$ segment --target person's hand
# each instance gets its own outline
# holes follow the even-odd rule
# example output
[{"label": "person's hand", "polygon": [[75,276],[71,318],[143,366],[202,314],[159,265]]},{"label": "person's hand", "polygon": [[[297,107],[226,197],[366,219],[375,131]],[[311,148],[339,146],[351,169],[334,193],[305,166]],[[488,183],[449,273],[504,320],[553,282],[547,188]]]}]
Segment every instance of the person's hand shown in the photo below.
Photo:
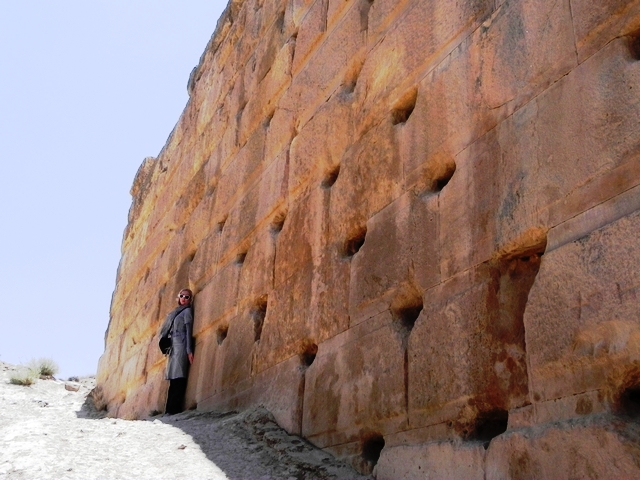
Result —
[{"label": "person's hand", "polygon": [[193,353],[188,353],[188,359],[191,365],[192,363],[193,365],[193,361],[194,357]]}]

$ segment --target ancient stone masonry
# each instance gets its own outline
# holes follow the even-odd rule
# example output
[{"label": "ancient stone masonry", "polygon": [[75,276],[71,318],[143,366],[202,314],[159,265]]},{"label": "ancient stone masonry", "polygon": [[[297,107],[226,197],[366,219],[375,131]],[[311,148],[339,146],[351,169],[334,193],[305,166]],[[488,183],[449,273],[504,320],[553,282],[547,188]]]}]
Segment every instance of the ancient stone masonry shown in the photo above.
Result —
[{"label": "ancient stone masonry", "polygon": [[187,407],[203,410],[238,410],[264,404],[282,426],[381,478],[493,478],[640,477],[640,0],[232,0],[189,80],[190,100],[159,157],[146,159],[137,174],[98,380],[102,401],[111,415],[138,419],[164,407],[164,361],[157,347],[159,327],[181,287],[195,291],[196,358],[188,380]]}]

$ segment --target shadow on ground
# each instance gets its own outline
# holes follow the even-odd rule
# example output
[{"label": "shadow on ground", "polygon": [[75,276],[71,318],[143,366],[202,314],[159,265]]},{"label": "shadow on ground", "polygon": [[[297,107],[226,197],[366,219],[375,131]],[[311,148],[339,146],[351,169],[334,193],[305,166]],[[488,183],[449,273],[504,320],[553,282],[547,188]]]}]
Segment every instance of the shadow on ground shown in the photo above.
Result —
[{"label": "shadow on ground", "polygon": [[210,460],[227,473],[230,478],[265,478],[326,479],[339,479],[370,478],[361,476],[349,466],[336,460],[332,455],[315,447],[302,438],[289,434],[278,425],[270,412],[263,408],[255,408],[245,412],[221,414],[192,411],[173,416],[162,416],[158,420],[175,426],[192,437]]},{"label": "shadow on ground", "polygon": [[[270,412],[263,408],[255,408],[241,413],[233,412],[223,414],[210,412],[188,411],[174,416],[164,415],[156,416],[144,421],[168,424],[181,430],[192,438],[209,460],[221,469],[231,479],[281,479],[371,479],[359,474],[348,465],[335,459],[331,454],[317,448],[302,438],[289,434],[278,425]],[[88,395],[81,409],[77,414],[79,417],[96,419],[105,417],[105,412],[96,410],[92,397]]]}]

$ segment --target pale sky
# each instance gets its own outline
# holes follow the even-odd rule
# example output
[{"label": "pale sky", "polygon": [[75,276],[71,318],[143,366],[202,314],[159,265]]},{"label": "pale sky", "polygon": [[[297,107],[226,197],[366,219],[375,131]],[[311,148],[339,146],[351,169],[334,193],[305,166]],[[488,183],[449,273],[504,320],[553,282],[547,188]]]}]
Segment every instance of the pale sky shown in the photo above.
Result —
[{"label": "pale sky", "polygon": [[191,69],[197,64],[226,4],[226,0],[0,0],[0,159],[2,182],[0,189],[0,291],[7,295],[0,323],[0,361],[18,364],[40,357],[50,357],[60,365],[59,377],[94,374],[104,347],[104,337],[120,254],[120,247],[131,199],[129,192],[136,170],[145,157],[158,155],[188,100],[186,86]]}]

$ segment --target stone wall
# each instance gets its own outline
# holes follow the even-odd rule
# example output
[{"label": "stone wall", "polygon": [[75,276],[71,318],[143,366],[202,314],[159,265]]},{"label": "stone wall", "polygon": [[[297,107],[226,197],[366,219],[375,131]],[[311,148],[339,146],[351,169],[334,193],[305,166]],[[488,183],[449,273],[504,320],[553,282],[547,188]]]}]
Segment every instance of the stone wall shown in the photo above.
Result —
[{"label": "stone wall", "polygon": [[640,475],[640,303],[640,0],[399,0],[232,0],[189,81],[190,100],[159,157],[146,159],[137,175],[98,380],[103,402],[112,415],[136,419],[162,409],[167,384],[163,380],[164,360],[157,347],[159,326],[183,286],[195,291],[196,358],[190,374],[186,406],[203,410],[236,410],[264,404],[284,427],[368,471],[375,466],[378,478],[442,477],[493,478],[627,477]]}]

